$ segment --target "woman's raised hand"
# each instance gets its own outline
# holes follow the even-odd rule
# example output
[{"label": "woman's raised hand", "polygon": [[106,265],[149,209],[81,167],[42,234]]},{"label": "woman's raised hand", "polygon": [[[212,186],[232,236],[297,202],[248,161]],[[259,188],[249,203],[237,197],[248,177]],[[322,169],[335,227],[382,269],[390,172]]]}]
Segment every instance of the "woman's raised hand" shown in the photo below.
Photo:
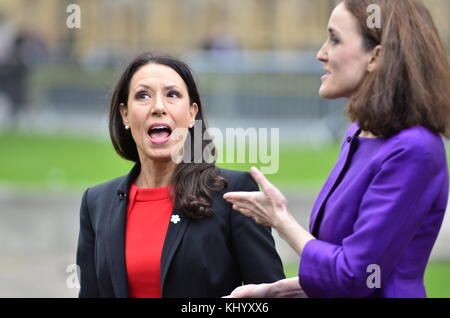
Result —
[{"label": "woman's raised hand", "polygon": [[257,168],[253,167],[249,170],[253,178],[262,189],[262,191],[246,192],[229,192],[224,195],[224,199],[233,204],[233,208],[247,216],[253,218],[258,223],[276,228],[279,223],[281,218],[289,214],[287,207],[288,203],[285,197],[275,186],[271,184]]}]

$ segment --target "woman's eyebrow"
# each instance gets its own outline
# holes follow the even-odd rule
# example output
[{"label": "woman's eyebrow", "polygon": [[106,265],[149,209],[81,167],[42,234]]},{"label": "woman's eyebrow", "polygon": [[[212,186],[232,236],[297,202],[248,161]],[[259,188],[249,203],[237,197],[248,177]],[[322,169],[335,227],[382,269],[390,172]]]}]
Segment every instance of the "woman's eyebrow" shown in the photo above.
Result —
[{"label": "woman's eyebrow", "polygon": [[339,35],[339,32],[335,29],[333,27],[329,27],[328,30],[328,32],[335,35]]},{"label": "woman's eyebrow", "polygon": [[[175,88],[180,89],[178,85],[174,84],[172,84],[164,86],[164,89],[167,90],[173,89]],[[141,88],[141,87],[147,89],[152,89],[152,87],[148,85],[144,84],[138,84],[136,87],[136,89]]]},{"label": "woman's eyebrow", "polygon": [[180,87],[178,85],[174,84],[170,85],[168,85],[163,88],[167,90],[168,90],[176,88],[176,89],[180,89]]}]

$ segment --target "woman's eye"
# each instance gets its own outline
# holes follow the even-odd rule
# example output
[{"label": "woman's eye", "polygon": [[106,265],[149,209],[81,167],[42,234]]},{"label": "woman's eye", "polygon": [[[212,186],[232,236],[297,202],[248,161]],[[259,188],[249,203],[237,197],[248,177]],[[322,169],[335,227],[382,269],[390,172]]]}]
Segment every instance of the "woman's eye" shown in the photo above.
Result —
[{"label": "woman's eye", "polygon": [[136,98],[141,100],[145,100],[151,97],[150,96],[148,93],[144,92],[139,92],[136,94]]},{"label": "woman's eye", "polygon": [[181,96],[181,94],[177,91],[172,91],[168,92],[167,96],[171,98],[180,98]]},{"label": "woman's eye", "polygon": [[339,39],[334,36],[333,37],[332,35],[330,39],[333,44],[335,44],[335,45],[340,43]]}]

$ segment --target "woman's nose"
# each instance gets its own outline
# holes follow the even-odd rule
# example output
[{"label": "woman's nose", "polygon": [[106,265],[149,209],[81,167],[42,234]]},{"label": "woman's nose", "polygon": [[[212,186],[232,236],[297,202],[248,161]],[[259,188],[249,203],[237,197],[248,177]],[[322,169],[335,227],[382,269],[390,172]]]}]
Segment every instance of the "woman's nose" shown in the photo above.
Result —
[{"label": "woman's nose", "polygon": [[166,114],[166,109],[165,104],[161,97],[157,97],[154,104],[153,105],[152,110],[151,110],[153,115],[157,115]]},{"label": "woman's nose", "polygon": [[322,62],[326,62],[327,60],[327,56],[325,50],[325,43],[320,49],[317,54],[316,56],[317,60],[321,61]]}]

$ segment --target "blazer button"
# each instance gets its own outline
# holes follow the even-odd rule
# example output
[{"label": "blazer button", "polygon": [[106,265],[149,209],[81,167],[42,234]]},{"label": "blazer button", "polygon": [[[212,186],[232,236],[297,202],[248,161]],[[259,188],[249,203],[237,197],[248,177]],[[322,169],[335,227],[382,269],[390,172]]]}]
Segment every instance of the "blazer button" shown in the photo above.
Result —
[{"label": "blazer button", "polygon": [[351,143],[352,139],[351,137],[347,137],[347,142],[350,143]]}]

